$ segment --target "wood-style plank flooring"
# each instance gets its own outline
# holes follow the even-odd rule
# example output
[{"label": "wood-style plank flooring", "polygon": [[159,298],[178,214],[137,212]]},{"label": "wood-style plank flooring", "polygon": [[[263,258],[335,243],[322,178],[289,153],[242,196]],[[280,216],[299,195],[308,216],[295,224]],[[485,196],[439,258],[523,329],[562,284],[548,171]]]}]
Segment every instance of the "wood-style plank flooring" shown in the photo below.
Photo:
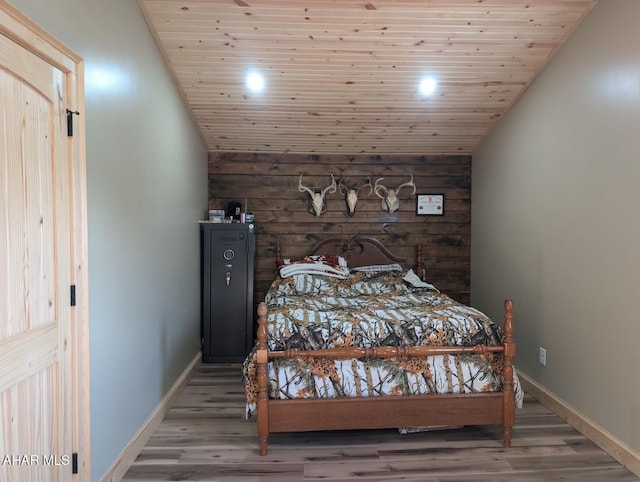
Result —
[{"label": "wood-style plank flooring", "polygon": [[271,435],[268,456],[258,456],[255,421],[244,420],[244,404],[240,365],[204,365],[199,368],[122,480],[126,482],[149,481],[252,481],[275,482],[298,481],[481,481],[485,482],[556,481],[640,481],[637,477],[532,397],[527,395],[523,409],[518,410],[511,449],[501,447],[501,427],[468,427],[402,435],[395,430],[324,432]]}]

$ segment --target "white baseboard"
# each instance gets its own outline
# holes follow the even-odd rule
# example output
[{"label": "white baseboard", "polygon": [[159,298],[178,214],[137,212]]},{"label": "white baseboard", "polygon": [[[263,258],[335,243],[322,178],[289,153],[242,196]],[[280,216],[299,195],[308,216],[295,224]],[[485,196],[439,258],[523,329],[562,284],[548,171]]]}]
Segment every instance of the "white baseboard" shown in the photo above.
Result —
[{"label": "white baseboard", "polygon": [[523,389],[557,414],[568,423],[588,438],[621,464],[636,475],[640,476],[640,453],[635,450],[597,424],[573,407],[520,371],[518,373]]},{"label": "white baseboard", "polygon": [[164,417],[174,402],[177,395],[179,394],[199,365],[202,359],[202,353],[199,351],[173,385],[161,400],[148,418],[134,435],[131,440],[123,450],[100,480],[103,482],[119,482],[133,463],[138,455],[164,418]]}]

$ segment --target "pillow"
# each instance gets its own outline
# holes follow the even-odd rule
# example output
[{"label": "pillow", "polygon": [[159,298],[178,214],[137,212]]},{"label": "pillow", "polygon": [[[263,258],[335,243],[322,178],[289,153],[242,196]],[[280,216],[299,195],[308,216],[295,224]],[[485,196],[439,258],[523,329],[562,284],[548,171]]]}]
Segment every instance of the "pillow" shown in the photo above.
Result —
[{"label": "pillow", "polygon": [[429,283],[422,281],[415,272],[411,269],[409,269],[403,278],[406,282],[415,287],[426,288],[440,292],[435,286]]},{"label": "pillow", "polygon": [[295,258],[288,258],[283,260],[283,264],[278,268],[280,276],[284,278],[290,276],[297,274],[317,274],[341,278],[348,278],[350,275],[346,260],[341,256],[319,255],[308,256]]},{"label": "pillow", "polygon": [[395,263],[394,264],[376,265],[363,266],[351,268],[351,272],[359,272],[374,273],[385,272],[398,271],[402,271],[403,269],[399,264]]}]

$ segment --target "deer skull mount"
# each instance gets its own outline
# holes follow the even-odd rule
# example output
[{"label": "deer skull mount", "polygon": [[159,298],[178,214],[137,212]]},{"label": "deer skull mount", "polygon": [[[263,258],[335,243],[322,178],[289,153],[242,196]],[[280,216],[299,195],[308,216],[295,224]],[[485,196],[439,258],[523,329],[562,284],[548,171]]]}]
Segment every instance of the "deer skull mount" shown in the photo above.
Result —
[{"label": "deer skull mount", "polygon": [[349,185],[344,184],[342,179],[338,185],[338,187],[340,194],[344,195],[347,209],[347,216],[352,217],[355,213],[356,207],[360,190],[364,188],[369,187],[370,191],[367,195],[371,195],[373,191],[373,186],[370,177],[367,177],[367,182],[359,186]]},{"label": "deer skull mount", "polygon": [[404,187],[413,187],[412,196],[416,191],[416,187],[413,181],[413,175],[411,175],[410,181],[399,185],[398,187],[394,189],[388,188],[381,184],[380,183],[384,178],[377,179],[374,186],[374,192],[381,200],[381,206],[382,210],[390,212],[390,213],[396,211],[399,207],[399,200],[398,195],[400,190]]},{"label": "deer skull mount", "polygon": [[326,212],[326,202],[325,197],[328,192],[334,193],[337,189],[337,186],[333,174],[330,174],[332,181],[330,185],[323,189],[317,192],[303,185],[302,182],[303,174],[301,174],[299,178],[299,183],[298,188],[299,192],[307,192],[309,195],[309,206],[308,211],[316,216],[320,216]]}]

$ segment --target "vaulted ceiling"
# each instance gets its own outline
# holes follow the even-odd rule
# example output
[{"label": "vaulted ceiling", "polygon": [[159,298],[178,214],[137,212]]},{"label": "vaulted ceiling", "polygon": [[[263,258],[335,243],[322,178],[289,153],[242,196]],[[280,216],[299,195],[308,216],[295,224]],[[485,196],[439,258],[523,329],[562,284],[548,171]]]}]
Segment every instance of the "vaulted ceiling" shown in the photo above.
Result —
[{"label": "vaulted ceiling", "polygon": [[[139,0],[145,18],[211,152],[319,153],[326,154],[470,154],[505,112],[513,105],[595,4],[593,0]],[[264,89],[257,94],[248,90],[244,77],[252,71],[264,75]],[[438,82],[432,95],[421,94],[418,83],[427,74]]]}]

